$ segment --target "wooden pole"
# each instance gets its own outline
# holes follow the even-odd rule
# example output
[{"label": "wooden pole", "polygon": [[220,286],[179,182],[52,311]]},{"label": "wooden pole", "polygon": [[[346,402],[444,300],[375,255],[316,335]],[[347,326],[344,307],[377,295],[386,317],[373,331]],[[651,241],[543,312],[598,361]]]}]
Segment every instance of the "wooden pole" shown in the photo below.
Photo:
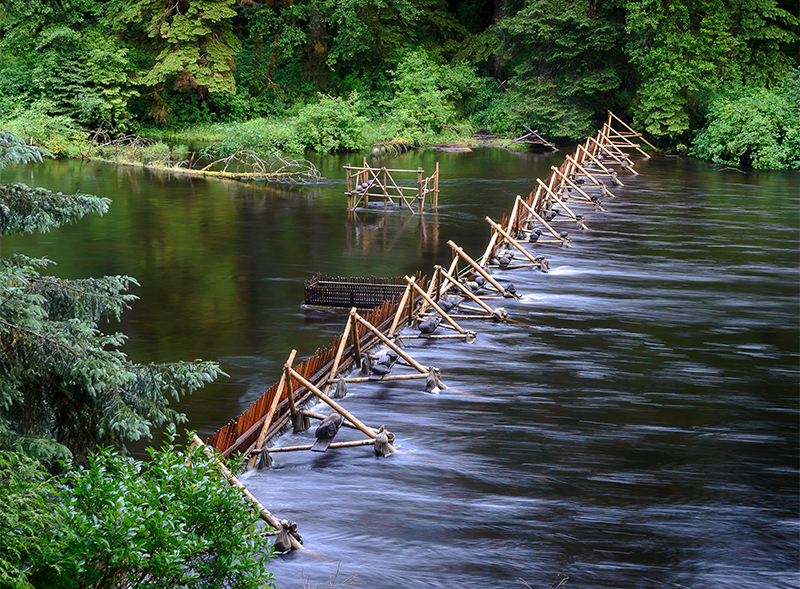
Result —
[{"label": "wooden pole", "polygon": [[457,288],[466,296],[475,302],[477,302],[487,313],[491,314],[493,310],[475,295],[455,278],[443,269],[440,265],[434,267],[439,270],[444,277],[448,278],[450,284],[451,284]]},{"label": "wooden pole", "polygon": [[[369,439],[367,440],[361,440],[342,442],[332,442],[328,447],[328,449],[342,448],[367,446],[370,445],[374,445],[374,439]],[[286,452],[310,450],[313,445],[307,445],[288,446],[280,447],[274,447],[267,450],[270,454]]]},{"label": "wooden pole", "polygon": [[558,169],[551,165],[551,169],[561,176],[565,182],[578,191],[587,201],[592,202],[590,197],[576,184],[566,175]]},{"label": "wooden pole", "polygon": [[530,261],[538,266],[539,262],[526,250],[521,246],[521,244],[514,239],[498,224],[494,222],[488,215],[485,219],[490,225],[521,252],[527,257]]},{"label": "wooden pole", "polygon": [[[552,199],[556,201],[575,221],[577,221],[577,217],[565,203],[559,198],[557,194],[550,189],[545,186],[545,188]],[[537,178],[537,182],[538,182],[544,186],[540,179]],[[583,227],[588,229],[584,223],[581,223],[585,226]]]},{"label": "wooden pole", "polygon": [[[348,377],[344,379],[346,383],[361,383],[373,381],[377,382],[394,381],[406,381],[427,378],[427,373],[415,373],[417,374],[395,375],[387,375],[377,380],[369,377]],[[402,336],[401,334],[400,338],[407,338],[413,336]],[[447,336],[450,337],[456,337],[460,338],[463,336],[460,335],[456,336]]]},{"label": "wooden pole", "polygon": [[610,131],[616,135],[621,139],[628,145],[632,147],[638,151],[647,158],[649,159],[651,156],[644,151],[637,145],[632,142],[624,136],[622,135],[615,129],[609,125],[607,127],[609,131]]},{"label": "wooden pole", "polygon": [[464,252],[464,250],[457,245],[451,240],[446,243],[473,268],[477,272],[482,276],[497,290],[504,296],[506,295],[505,289],[489,274]]},{"label": "wooden pole", "polygon": [[[244,496],[253,504],[257,511],[260,519],[266,521],[269,525],[277,530],[281,529],[281,522],[271,514],[260,502],[233,474],[220,460],[216,460],[217,465],[228,480],[230,484],[240,489]],[[192,439],[194,443],[201,447],[205,455],[214,456],[208,452],[211,452],[204,442],[195,434]],[[303,545],[290,534],[289,537],[293,549],[298,550],[305,549]]]},{"label": "wooden pole", "polygon": [[438,209],[439,182],[439,163],[437,160],[436,165],[434,180],[434,186],[433,207],[434,209]]},{"label": "wooden pole", "polygon": [[[357,325],[352,324],[351,329],[351,335],[352,341],[354,348],[354,356],[357,367],[361,368],[361,357],[360,338],[359,338]],[[350,312],[350,317],[349,321],[352,322],[357,313],[356,307],[353,307]]]},{"label": "wooden pole", "polygon": [[588,172],[574,159],[571,156],[567,155],[566,158],[569,161],[579,170],[591,180],[595,185],[600,186],[601,183],[597,180]]},{"label": "wooden pole", "polygon": [[[352,325],[352,319],[349,315],[334,359],[330,374],[335,377],[344,351],[347,345]],[[330,392],[331,384],[327,383],[324,392],[328,396]]]},{"label": "wooden pole", "polygon": [[407,286],[402,297],[398,307],[395,313],[391,326],[388,332],[388,337],[392,337],[398,325],[403,312],[405,306],[408,302],[409,294],[411,287]]},{"label": "wooden pole", "polygon": [[[611,171],[604,165],[590,152],[582,145],[578,145],[578,149],[582,149],[585,154],[592,160],[592,162],[599,166],[604,172],[610,175]],[[586,141],[588,142],[591,138]]]},{"label": "wooden pole", "polygon": [[418,191],[417,195],[418,201],[418,214],[422,215],[424,206],[423,181],[423,170],[420,166],[418,169]]},{"label": "wooden pole", "polygon": [[418,371],[418,372],[427,374],[428,370],[420,364],[389,339],[374,326],[359,315],[356,312],[353,317],[360,323],[364,325],[367,329],[371,331],[384,343]]},{"label": "wooden pole", "polygon": [[352,182],[352,178],[351,165],[348,163],[345,167],[346,171],[347,189],[348,206],[348,210],[353,210]]},{"label": "wooden pole", "polygon": [[291,374],[304,386],[313,394],[331,407],[370,438],[374,439],[377,435],[377,432],[364,424],[338,403],[327,396],[314,385],[292,369],[290,369]]},{"label": "wooden pole", "polygon": [[648,145],[655,150],[658,151],[657,148],[646,140],[641,133],[639,133],[634,130],[618,117],[611,111],[609,109],[608,114],[615,119],[625,127],[632,133],[638,137]]},{"label": "wooden pole", "polygon": [[453,320],[450,317],[439,305],[408,276],[403,277],[410,286],[417,291],[420,296],[444,318],[456,330],[463,335],[466,335],[466,331],[462,328]]},{"label": "wooden pole", "polygon": [[[540,215],[528,205],[522,201],[524,206],[528,209],[532,216],[548,230],[559,242],[564,243],[565,241]],[[518,198],[522,199],[518,195]]]},{"label": "wooden pole", "polygon": [[608,126],[607,122],[599,132],[598,132],[601,139],[602,139],[601,146],[602,144],[607,151],[610,147],[619,155],[627,157],[625,153],[615,144],[611,140],[608,136]]},{"label": "wooden pole", "polygon": [[[283,370],[278,385],[255,446],[256,449],[261,449],[266,440],[270,425],[276,409],[281,397],[286,384],[286,374]],[[296,354],[296,350],[292,350],[285,364],[292,364]],[[252,470],[255,465],[255,460],[251,457],[248,462],[247,470]]]},{"label": "wooden pole", "polygon": [[[289,371],[290,371],[291,367],[287,365],[284,366],[284,371],[288,388],[287,389],[288,400],[290,408],[290,413],[293,418],[297,412],[294,400],[293,392],[293,385]],[[292,351],[296,352],[295,350]]]}]

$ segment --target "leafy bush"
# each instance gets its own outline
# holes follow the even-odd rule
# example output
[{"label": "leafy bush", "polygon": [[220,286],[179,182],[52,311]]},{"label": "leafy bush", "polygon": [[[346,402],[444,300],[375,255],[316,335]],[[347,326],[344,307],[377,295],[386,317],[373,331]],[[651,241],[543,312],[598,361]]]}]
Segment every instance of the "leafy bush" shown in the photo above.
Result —
[{"label": "leafy bush", "polygon": [[394,90],[393,98],[385,104],[388,108],[395,127],[394,133],[418,145],[426,134],[435,133],[448,128],[452,130],[460,122],[457,113],[468,114],[483,105],[489,94],[487,80],[477,76],[472,67],[462,63],[454,65],[438,64],[425,51],[419,50],[409,54],[397,67],[393,75],[392,86]]},{"label": "leafy bush", "polygon": [[354,151],[366,147],[363,135],[363,129],[367,119],[359,114],[359,95],[354,92],[346,99],[321,94],[317,103],[307,105],[298,113],[295,124],[298,142],[306,148],[322,153],[330,153],[340,151]]},{"label": "leafy bush", "polygon": [[800,167],[800,70],[794,69],[781,87],[775,90],[760,88],[740,87],[712,98],[708,110],[708,123],[697,135],[691,153],[718,163],[734,165],[750,165],[755,168],[768,169],[795,169]]},{"label": "leafy bush", "polygon": [[62,588],[109,588],[124,587],[153,589],[230,587],[255,589],[273,585],[264,567],[267,553],[259,532],[257,517],[238,489],[233,488],[220,474],[215,458],[207,456],[199,446],[183,452],[176,447],[174,426],[169,433],[169,441],[159,450],[149,449],[151,462],[141,462],[111,450],[101,450],[91,457],[89,468],[73,470],[57,497],[64,505],[66,513],[55,536],[57,550],[30,575],[35,586],[56,586]]},{"label": "leafy bush", "polygon": [[72,118],[63,114],[55,116],[48,114],[52,105],[46,100],[41,100],[34,103],[27,109],[16,111],[11,119],[3,122],[3,127],[20,135],[27,141],[31,141],[35,144],[45,149],[55,156],[80,157],[80,147],[86,143],[86,135]]}]

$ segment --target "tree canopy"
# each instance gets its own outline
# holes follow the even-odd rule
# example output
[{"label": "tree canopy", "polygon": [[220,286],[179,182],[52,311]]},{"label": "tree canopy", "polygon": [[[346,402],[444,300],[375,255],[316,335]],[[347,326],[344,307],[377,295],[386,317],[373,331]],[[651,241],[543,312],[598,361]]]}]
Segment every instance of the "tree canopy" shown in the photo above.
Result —
[{"label": "tree canopy", "polygon": [[[290,116],[305,106],[329,99],[348,100],[355,90],[360,98],[359,114],[374,122],[395,116],[400,124],[384,128],[387,136],[421,129],[488,128],[501,133],[515,133],[524,123],[553,137],[580,138],[596,126],[609,108],[625,115],[639,128],[664,143],[691,142],[694,133],[705,126],[714,98],[735,88],[777,89],[800,62],[796,3],[789,0],[459,0],[121,0],[110,2],[98,0],[8,0],[0,10],[0,110],[8,120],[24,121],[15,127],[38,140],[51,125],[32,125],[37,116],[60,117],[58,124],[69,128],[68,121],[91,129],[103,124],[119,132],[155,124],[169,127]],[[441,95],[430,109],[407,103],[412,78],[426,96]],[[441,76],[443,71],[470,72],[479,82],[468,83],[475,91],[465,100],[463,80]],[[322,150],[336,143],[319,142]]]}]

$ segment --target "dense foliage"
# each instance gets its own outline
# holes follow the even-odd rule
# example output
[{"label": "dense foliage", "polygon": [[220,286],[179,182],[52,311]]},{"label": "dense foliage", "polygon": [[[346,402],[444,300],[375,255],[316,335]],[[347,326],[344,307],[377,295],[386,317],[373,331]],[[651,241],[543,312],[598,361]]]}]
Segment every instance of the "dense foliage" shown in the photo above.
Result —
[{"label": "dense foliage", "polygon": [[0,499],[5,507],[0,517],[0,587],[82,588],[111,589],[121,587],[148,589],[183,587],[196,589],[234,587],[258,589],[271,586],[271,577],[264,569],[265,552],[256,515],[240,493],[222,477],[215,459],[196,446],[184,452],[176,447],[173,427],[169,441],[160,450],[149,449],[151,461],[141,462],[104,448],[90,457],[88,468],[75,468],[58,479],[51,477],[38,462],[22,454],[0,451]]},{"label": "dense foliage", "polygon": [[[607,109],[614,109],[666,146],[692,142],[693,134],[707,125],[710,107],[739,87],[775,92],[798,63],[797,5],[791,0],[410,0],[64,0],[7,0],[0,9],[0,114],[15,129],[57,153],[75,154],[76,127],[116,129],[117,133],[155,124],[172,130],[189,126],[260,121],[240,131],[271,149],[334,151],[366,148],[372,143],[392,138],[418,143],[469,135],[477,128],[515,134],[526,124],[552,137],[581,138],[596,127]],[[775,158],[752,160],[772,166]]]}]

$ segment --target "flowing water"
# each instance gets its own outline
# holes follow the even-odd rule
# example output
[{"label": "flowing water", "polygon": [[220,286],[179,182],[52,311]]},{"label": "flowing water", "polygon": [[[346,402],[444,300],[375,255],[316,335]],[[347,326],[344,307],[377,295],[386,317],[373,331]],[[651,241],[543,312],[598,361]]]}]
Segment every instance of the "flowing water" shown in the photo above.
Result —
[{"label": "flowing water", "polygon": [[[340,568],[337,583],[351,577],[369,588],[423,587],[468,588],[546,586],[568,575],[568,587],[788,588],[800,585],[800,526],[798,420],[800,309],[800,191],[797,172],[740,172],[681,158],[658,157],[637,163],[640,175],[605,203],[606,213],[587,213],[588,232],[571,231],[574,248],[536,247],[550,260],[550,274],[526,269],[502,273],[524,296],[505,305],[518,323],[474,323],[477,343],[409,342],[408,349],[421,364],[438,366],[451,390],[427,395],[420,381],[351,385],[346,407],[367,424],[386,424],[396,435],[399,454],[379,460],[369,448],[275,455],[275,468],[244,476],[246,484],[276,516],[297,521],[310,550],[273,560],[269,566],[282,589],[324,583]],[[207,436],[245,408],[279,377],[280,368],[293,347],[304,358],[343,330],[343,314],[302,310],[302,282],[316,272],[343,275],[399,275],[450,262],[449,238],[478,257],[491,234],[483,217],[509,213],[516,193],[525,195],[566,153],[537,155],[490,150],[455,154],[415,153],[390,161],[392,167],[442,166],[439,214],[363,212],[347,215],[342,165],[359,157],[327,157],[317,162],[327,182],[313,187],[262,186],[169,176],[114,166],[63,161],[5,169],[0,179],[113,198],[111,212],[40,236],[2,238],[0,254],[47,255],[58,263],[51,271],[66,278],[128,273],[141,281],[137,301],[118,327],[130,337],[124,351],[137,362],[202,358],[220,361],[228,377],[181,402],[190,427]],[[295,444],[314,435],[285,435],[282,444]],[[350,429],[339,436],[359,439]]]}]

